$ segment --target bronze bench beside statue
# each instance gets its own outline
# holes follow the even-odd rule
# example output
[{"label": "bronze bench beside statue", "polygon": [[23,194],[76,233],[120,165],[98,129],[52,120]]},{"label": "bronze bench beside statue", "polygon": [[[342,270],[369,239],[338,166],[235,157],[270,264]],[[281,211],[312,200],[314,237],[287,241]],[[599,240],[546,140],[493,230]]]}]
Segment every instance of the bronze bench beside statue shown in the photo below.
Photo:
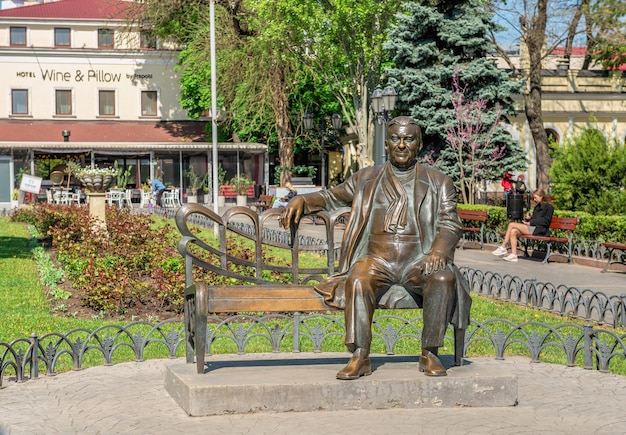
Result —
[{"label": "bronze bench beside statue", "polygon": [[[335,238],[337,218],[349,210],[344,208],[332,214],[321,212],[315,216],[325,223],[326,243],[319,245],[300,244],[299,228],[291,228],[288,243],[277,240],[263,240],[264,228],[275,228],[280,209],[269,209],[259,214],[247,207],[232,207],[221,216],[198,204],[185,204],[176,213],[176,223],[182,235],[179,245],[179,251],[185,259],[185,276],[186,283],[184,313],[186,336],[186,362],[192,364],[195,355],[198,375],[204,373],[207,338],[207,322],[209,313],[274,312],[303,312],[336,310],[325,304],[323,297],[314,290],[313,284],[336,272],[335,252],[339,245]],[[246,283],[241,285],[209,285],[201,280],[193,281],[193,266]],[[204,242],[192,225],[198,216],[206,222],[216,224],[220,247],[216,247]],[[263,250],[267,245],[291,251],[291,265],[285,266],[268,264],[263,261]],[[233,252],[227,239],[235,234],[248,240],[254,244],[254,260],[241,259]],[[326,268],[300,268],[299,255],[301,251],[326,251]],[[462,365],[463,360],[465,329],[454,329],[455,365]],[[293,277],[291,284],[276,283],[263,278],[269,272]],[[245,221],[253,231],[246,231],[234,223]],[[250,276],[240,273],[242,266],[254,271]],[[395,286],[397,291],[405,291],[400,287]],[[419,308],[415,305],[402,308]]]}]

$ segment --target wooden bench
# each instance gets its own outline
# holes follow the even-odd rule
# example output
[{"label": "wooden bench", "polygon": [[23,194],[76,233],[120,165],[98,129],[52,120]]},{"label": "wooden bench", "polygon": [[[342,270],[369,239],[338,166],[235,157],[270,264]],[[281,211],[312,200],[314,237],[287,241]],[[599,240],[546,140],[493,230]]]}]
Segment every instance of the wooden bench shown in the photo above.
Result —
[{"label": "wooden bench", "polygon": [[[280,209],[269,209],[259,214],[246,207],[232,207],[221,216],[198,204],[185,204],[176,213],[176,223],[182,235],[178,248],[185,259],[185,276],[186,284],[184,308],[184,320],[187,340],[186,347],[186,363],[193,363],[194,349],[198,374],[204,373],[208,313],[275,312],[303,312],[337,310],[326,305],[322,296],[315,291],[312,285],[337,271],[336,252],[339,247],[339,241],[335,241],[335,225],[338,217],[349,211],[342,208],[333,213],[320,212],[314,215],[325,223],[326,244],[310,245],[301,244],[298,227],[290,229],[289,242],[285,244],[279,240],[263,240],[264,229],[270,225],[276,226],[276,219],[281,213]],[[217,227],[220,247],[216,247],[206,243],[191,230],[190,226],[199,216]],[[208,285],[201,280],[194,280],[194,266],[244,283],[239,285]],[[291,263],[287,265],[274,265],[263,262],[263,246],[274,246],[291,252]],[[254,260],[241,259],[230,249],[227,236],[232,238],[234,234],[253,243]],[[322,268],[305,268],[300,266],[299,255],[301,251],[326,251],[326,266]],[[455,365],[462,365],[463,359],[465,330],[454,328]],[[292,282],[288,284],[277,283],[264,278],[268,273],[291,277]],[[244,219],[251,224],[252,231],[245,231],[233,223]],[[242,268],[253,272],[249,275],[241,272]],[[405,308],[417,308],[416,304]]]},{"label": "wooden bench", "polygon": [[[523,241],[525,256],[529,257],[528,249],[538,242],[543,242],[546,246],[546,253],[542,263],[548,263],[550,257],[555,256],[563,256],[567,258],[569,263],[573,262],[572,254],[573,250],[573,233],[579,220],[577,217],[568,218],[566,217],[552,217],[549,230],[559,232],[565,232],[565,237],[556,235],[549,236],[519,235],[518,239]],[[563,254],[552,249],[553,245],[565,245],[567,253]]]},{"label": "wooden bench", "polygon": [[[609,254],[607,263],[601,272],[607,272],[611,264],[626,264],[626,245],[624,244],[609,242],[603,242],[602,245],[608,249]],[[617,259],[613,260],[613,255],[617,250],[617,252],[621,251],[623,255],[619,259],[616,253],[616,258]]]},{"label": "wooden bench", "polygon": [[[463,249],[469,237],[473,242],[476,237],[479,237],[479,242],[481,249],[484,249],[484,228],[488,215],[488,211],[484,210],[470,210],[456,209],[459,216],[465,225],[462,229],[462,238],[460,248]],[[474,223],[479,223],[478,226],[467,226]]]},{"label": "wooden bench", "polygon": [[257,201],[252,202],[248,203],[249,208],[250,207],[254,207],[257,212],[262,212],[272,207],[272,204],[275,198],[271,195],[260,195]]}]

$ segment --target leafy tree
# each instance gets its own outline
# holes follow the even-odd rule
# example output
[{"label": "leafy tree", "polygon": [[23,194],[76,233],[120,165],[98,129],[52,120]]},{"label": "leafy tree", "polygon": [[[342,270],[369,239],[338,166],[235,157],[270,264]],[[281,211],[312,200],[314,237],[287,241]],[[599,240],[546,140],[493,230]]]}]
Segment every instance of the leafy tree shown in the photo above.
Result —
[{"label": "leafy tree", "polygon": [[[383,69],[389,62],[388,56],[383,48],[383,43],[387,40],[390,24],[394,22],[394,16],[401,8],[402,0],[328,0],[320,2],[307,0],[300,3],[308,4],[306,19],[303,29],[306,33],[306,50],[303,54],[303,60],[310,70],[316,88],[326,88],[340,109],[344,123],[356,137],[354,145],[355,149],[360,149],[372,159],[374,153],[374,131],[368,97],[383,78]],[[318,100],[311,100],[311,112],[329,115],[328,105],[317,104]]]},{"label": "leafy tree", "polygon": [[[281,0],[216,0],[216,9],[218,89],[220,104],[225,110],[226,120],[220,127],[231,129],[233,136],[241,140],[263,141],[271,146],[278,143],[281,165],[291,167],[293,154],[304,147],[301,123],[302,116],[309,110],[318,120],[339,110],[345,123],[368,153],[372,154],[373,130],[368,100],[370,94],[381,78],[381,71],[386,60],[382,46],[389,24],[402,1],[356,0],[299,1]],[[197,116],[209,107],[210,96],[209,57],[208,0],[144,0],[146,7],[142,16],[150,18],[161,37],[173,37],[187,46],[181,57],[182,79],[182,103],[192,116]]]},{"label": "leafy tree", "polygon": [[[427,152],[441,160],[436,163],[460,185],[470,180],[465,178],[468,169],[459,163],[456,150],[447,146],[449,130],[459,125],[459,112],[455,118],[454,102],[459,102],[459,96],[469,102],[480,103],[480,123],[485,126],[492,126],[500,120],[502,115],[514,114],[511,95],[520,91],[520,82],[511,79],[505,71],[498,69],[493,60],[486,58],[491,46],[484,37],[493,26],[490,14],[475,1],[456,2],[440,1],[424,5],[417,2],[405,2],[405,11],[397,16],[397,24],[390,31],[390,40],[384,45],[392,55],[396,66],[387,68],[386,72],[399,95],[398,109],[409,113],[422,127]],[[521,148],[502,127],[492,132],[488,148],[483,148],[481,157],[475,154],[474,168],[482,167],[480,171],[468,170],[476,176],[471,186],[478,181],[499,179],[505,171],[524,169],[526,165],[525,154]],[[453,85],[455,74],[458,75],[458,88]],[[475,127],[477,120],[464,119]],[[467,155],[461,159],[467,164]],[[497,164],[487,162],[497,160]]]},{"label": "leafy tree", "polygon": [[548,185],[550,164],[549,139],[544,127],[541,107],[542,93],[542,72],[544,58],[552,53],[556,47],[565,46],[564,59],[569,63],[575,38],[581,39],[589,45],[583,69],[588,68],[591,62],[591,52],[595,55],[596,60],[608,68],[624,63],[626,59],[626,49],[624,43],[624,19],[626,15],[626,7],[622,0],[545,0],[523,1],[499,0],[490,2],[493,9],[505,26],[507,33],[517,35],[522,50],[527,56],[527,62],[523,62],[521,66],[511,60],[502,46],[497,44],[496,32],[490,34],[490,39],[496,46],[499,53],[514,73],[527,83],[523,93],[524,109],[537,154],[537,170],[539,187],[546,189]]},{"label": "leafy tree", "polygon": [[[506,151],[504,147],[499,147],[492,142],[493,134],[500,128],[497,121],[489,125],[485,123],[483,113],[487,106],[487,100],[483,99],[476,101],[465,101],[464,92],[458,82],[458,69],[453,79],[454,91],[452,95],[452,103],[455,122],[448,127],[448,146],[443,149],[441,153],[442,158],[437,161],[439,167],[448,173],[452,173],[459,186],[464,203],[474,203],[477,181],[495,178],[501,176],[502,167],[500,161]],[[499,112],[501,107],[497,106],[495,111]],[[453,167],[448,166],[450,162],[454,162]],[[496,121],[500,116],[496,116]]]},{"label": "leafy tree", "polygon": [[623,214],[626,209],[626,148],[616,142],[610,143],[601,131],[592,127],[588,127],[570,141],[565,142],[563,146],[555,150],[555,155],[550,172],[554,186],[552,191],[555,197],[555,206],[559,209],[588,212],[594,214],[618,215]]},{"label": "leafy tree", "polygon": [[[295,83],[299,81],[302,71],[299,58],[292,48],[304,45],[300,17],[304,15],[299,2],[260,0],[216,0],[216,33],[220,36],[217,45],[218,92],[227,117],[225,126],[232,128],[240,140],[262,139],[266,141],[273,137],[278,143],[278,150],[281,166],[293,166],[295,134],[294,123],[291,116],[289,96]],[[210,93],[210,78],[207,74],[210,66],[208,0],[146,0],[145,16],[149,17],[157,29],[158,34],[174,38],[188,46],[181,55],[183,104],[194,117],[209,107]],[[288,180],[289,172],[284,172],[283,184]]]},{"label": "leafy tree", "polygon": [[622,0],[598,0],[590,2],[589,9],[589,14],[592,18],[593,22],[586,26],[594,33],[590,39],[588,48],[596,62],[601,64],[605,69],[612,70],[626,63],[626,3]]}]

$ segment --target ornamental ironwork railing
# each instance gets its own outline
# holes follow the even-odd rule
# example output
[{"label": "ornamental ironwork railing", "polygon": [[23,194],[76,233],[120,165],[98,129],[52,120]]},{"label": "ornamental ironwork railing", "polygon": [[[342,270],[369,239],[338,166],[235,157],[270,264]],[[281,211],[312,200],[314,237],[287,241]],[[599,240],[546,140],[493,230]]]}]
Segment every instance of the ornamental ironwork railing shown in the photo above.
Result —
[{"label": "ornamental ironwork railing", "polygon": [[461,269],[468,279],[472,292],[497,299],[530,306],[556,314],[596,322],[603,325],[609,325],[615,328],[626,327],[626,294],[609,296],[602,292],[597,292],[587,289],[581,290],[575,287],[540,282],[535,279],[523,279],[517,276],[505,275],[462,267]]}]

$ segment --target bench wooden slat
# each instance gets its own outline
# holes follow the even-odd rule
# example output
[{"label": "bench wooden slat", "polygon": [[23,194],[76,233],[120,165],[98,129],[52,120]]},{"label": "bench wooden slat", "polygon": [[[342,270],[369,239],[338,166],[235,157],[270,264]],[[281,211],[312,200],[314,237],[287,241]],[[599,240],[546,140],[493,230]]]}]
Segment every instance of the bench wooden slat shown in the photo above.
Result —
[{"label": "bench wooden slat", "polygon": [[283,286],[217,286],[209,287],[208,294],[209,312],[217,313],[224,312],[256,311],[277,312],[308,311],[319,311],[334,310],[323,302],[323,297],[314,290],[312,286],[289,285]]}]

